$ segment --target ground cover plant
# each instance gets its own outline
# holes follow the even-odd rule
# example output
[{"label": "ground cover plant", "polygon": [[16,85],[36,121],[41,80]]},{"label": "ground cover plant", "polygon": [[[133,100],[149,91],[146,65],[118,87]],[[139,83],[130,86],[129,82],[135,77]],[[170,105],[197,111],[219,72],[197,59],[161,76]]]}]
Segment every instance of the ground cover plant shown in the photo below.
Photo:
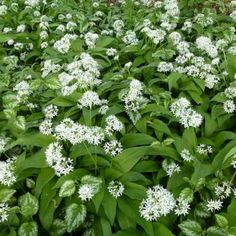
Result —
[{"label": "ground cover plant", "polygon": [[0,5],[0,149],[0,235],[6,236],[67,235],[98,236],[236,236],[236,127],[236,36],[235,32],[236,16],[236,1],[205,0],[120,0],[114,1],[92,0],[1,0]]}]

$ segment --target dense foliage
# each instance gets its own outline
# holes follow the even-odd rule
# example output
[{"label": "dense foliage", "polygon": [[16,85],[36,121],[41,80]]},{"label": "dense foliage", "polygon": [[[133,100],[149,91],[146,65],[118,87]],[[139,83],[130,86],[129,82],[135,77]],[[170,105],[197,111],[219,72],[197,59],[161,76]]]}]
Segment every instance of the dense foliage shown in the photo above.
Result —
[{"label": "dense foliage", "polygon": [[115,1],[95,0],[0,0],[0,7],[0,149],[0,235],[6,236],[67,235],[100,236],[169,236],[173,235],[188,236],[236,236],[236,190],[235,186],[236,152],[236,115],[236,1],[206,0],[119,0]]}]

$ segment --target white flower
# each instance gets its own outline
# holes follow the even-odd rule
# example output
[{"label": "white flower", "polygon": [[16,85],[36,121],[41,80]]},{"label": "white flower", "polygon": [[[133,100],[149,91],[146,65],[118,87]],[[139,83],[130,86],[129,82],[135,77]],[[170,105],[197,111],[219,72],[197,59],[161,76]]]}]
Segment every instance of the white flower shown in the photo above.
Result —
[{"label": "white flower", "polygon": [[190,205],[188,201],[181,199],[177,199],[178,201],[175,209],[175,213],[177,216],[184,215],[184,216],[188,214],[190,209]]},{"label": "white flower", "polygon": [[63,147],[57,142],[56,142],[49,144],[49,146],[47,148],[45,153],[47,162],[49,167],[53,168],[55,170],[55,174],[58,176],[66,175],[70,173],[74,168],[72,163],[72,159],[64,157],[63,158],[62,151]]},{"label": "white flower", "polygon": [[236,108],[235,104],[233,100],[228,100],[226,101],[225,101],[223,105],[224,109],[225,112],[228,113],[233,113],[236,109]]},{"label": "white flower", "polygon": [[178,118],[180,123],[186,128],[191,127],[199,127],[201,124],[203,119],[201,115],[195,111],[190,107],[191,105],[189,101],[185,98],[180,98],[170,105],[170,110],[176,118]]},{"label": "white flower", "polygon": [[123,147],[122,147],[121,143],[116,140],[111,140],[113,141],[107,142],[104,144],[104,149],[106,154],[110,154],[113,157],[117,155],[121,152],[123,151]]},{"label": "white flower", "polygon": [[73,40],[77,39],[78,37],[77,35],[73,34],[74,35],[70,34],[67,34],[65,35],[59,40],[54,43],[54,48],[59,52],[63,54],[67,53],[69,50],[71,45],[70,41]]},{"label": "white flower", "polygon": [[6,15],[7,13],[8,7],[5,5],[1,5],[0,8],[0,16]]},{"label": "white flower", "polygon": [[150,38],[153,42],[153,43],[157,45],[158,44],[162,42],[163,41],[164,41],[166,34],[165,30],[159,29],[151,29],[150,27],[146,26],[140,31],[143,32],[148,36],[146,37]]},{"label": "white flower", "polygon": [[89,48],[94,48],[97,40],[99,36],[98,35],[98,34],[90,32],[89,32],[84,35],[85,43],[88,47]]},{"label": "white flower", "polygon": [[102,100],[100,99],[98,94],[96,92],[92,91],[87,91],[83,94],[82,98],[79,99],[78,104],[79,108],[82,109],[84,107],[89,107],[87,108],[92,109],[93,106],[100,106],[107,103],[107,100]]},{"label": "white flower", "polygon": [[108,135],[111,135],[113,131],[118,131],[118,132],[122,130],[124,127],[122,122],[120,121],[119,120],[115,115],[111,115],[107,117],[106,120],[106,125],[105,130]]},{"label": "white flower", "polygon": [[8,204],[4,203],[0,203],[0,223],[4,222],[8,220],[8,215],[9,209]]},{"label": "white flower", "polygon": [[35,7],[39,5],[40,1],[41,0],[25,0],[25,5],[32,6],[30,7]]},{"label": "white flower", "polygon": [[123,40],[123,42],[127,45],[136,45],[138,44],[138,40],[136,36],[136,33],[134,31],[130,30],[128,30],[122,40]]},{"label": "white flower", "polygon": [[125,189],[123,184],[119,181],[111,181],[108,186],[108,190],[111,195],[115,198],[121,197],[122,196]]},{"label": "white flower", "polygon": [[181,168],[180,170],[180,166],[173,161],[172,160],[169,164],[165,159],[163,162],[163,169],[166,171],[167,175],[167,176],[171,176],[175,173],[176,173],[180,172]]},{"label": "white flower", "polygon": [[183,160],[188,162],[193,160],[194,158],[189,151],[190,150],[184,149],[183,149],[180,154],[183,159]]},{"label": "white flower", "polygon": [[14,172],[15,166],[15,159],[10,160],[9,158],[7,161],[0,161],[0,183],[3,185],[11,186],[12,185],[16,182],[16,177]]},{"label": "white flower", "polygon": [[226,88],[224,92],[225,96],[229,99],[235,98],[236,96],[236,87],[230,87]]},{"label": "white flower", "polygon": [[109,106],[105,105],[103,105],[99,108],[98,113],[104,115],[105,115],[109,109]]},{"label": "white flower", "polygon": [[162,216],[166,216],[168,214],[175,208],[176,204],[176,202],[174,198],[172,193],[171,193],[166,189],[159,185],[157,185],[153,187],[148,189],[147,193],[147,197],[142,201],[139,207],[139,211],[142,217],[146,219],[148,221],[154,221],[158,218]]},{"label": "white flower", "polygon": [[22,24],[18,26],[17,25],[16,31],[19,33],[24,32],[26,28],[26,25]]},{"label": "white flower", "polygon": [[209,145],[203,144],[199,144],[196,149],[196,152],[202,155],[207,155],[212,153],[213,151],[212,147]]},{"label": "white flower", "polygon": [[215,84],[216,84],[221,80],[216,76],[211,74],[207,74],[205,78],[205,86],[210,89],[211,89],[213,88]]},{"label": "white flower", "polygon": [[113,48],[108,48],[106,51],[106,55],[112,57],[113,57],[117,54],[117,50]]},{"label": "white flower", "polygon": [[218,199],[219,200],[208,200],[207,202],[207,206],[206,204],[208,211],[214,212],[216,210],[220,210],[222,207],[223,202],[222,201]]},{"label": "white flower", "polygon": [[229,16],[231,17],[234,22],[236,22],[236,10],[234,10]]},{"label": "white flower", "polygon": [[13,89],[13,91],[17,91],[17,100],[20,101],[21,101],[21,99],[28,96],[32,93],[29,83],[26,81],[24,80],[22,81],[17,84],[16,85]]},{"label": "white flower", "polygon": [[88,201],[92,199],[95,194],[94,189],[94,187],[92,185],[88,184],[84,184],[80,186],[78,191],[79,197],[82,201]]},{"label": "white flower", "polygon": [[166,62],[162,61],[164,62],[160,62],[157,68],[158,72],[169,72],[173,70],[173,64],[170,62]]},{"label": "white flower", "polygon": [[53,129],[52,128],[52,121],[50,119],[47,119],[43,120],[39,126],[39,131],[44,134],[47,135],[53,134],[52,133]]},{"label": "white flower", "polygon": [[213,58],[217,57],[218,56],[218,52],[216,46],[214,46],[210,39],[210,38],[203,36],[201,36],[196,39],[196,44],[197,48],[202,49],[200,50],[206,51],[209,56]]},{"label": "white flower", "polygon": [[220,185],[216,185],[215,188],[215,193],[220,199],[224,199],[230,196],[232,192],[232,190],[229,182],[224,182],[226,181],[222,182]]},{"label": "white flower", "polygon": [[85,135],[85,137],[86,141],[90,144],[97,145],[101,144],[104,140],[105,139],[105,135],[103,129],[101,127],[93,126],[94,127],[90,127],[89,126],[88,131]]},{"label": "white flower", "polygon": [[59,80],[62,86],[62,93],[64,96],[69,95],[73,92],[78,88],[85,89],[91,88],[100,84],[101,82],[98,78],[100,75],[99,69],[100,69],[99,65],[90,55],[86,53],[82,53],[80,56],[80,60],[76,59],[72,62],[66,66],[67,73],[65,72],[59,74]]},{"label": "white flower", "polygon": [[181,34],[178,32],[175,31],[169,34],[169,38],[171,39],[174,45],[178,45],[180,43],[181,39]]},{"label": "white flower", "polygon": [[57,116],[58,112],[58,107],[55,105],[52,104],[48,105],[46,108],[45,106],[44,113],[46,118],[51,119]]}]

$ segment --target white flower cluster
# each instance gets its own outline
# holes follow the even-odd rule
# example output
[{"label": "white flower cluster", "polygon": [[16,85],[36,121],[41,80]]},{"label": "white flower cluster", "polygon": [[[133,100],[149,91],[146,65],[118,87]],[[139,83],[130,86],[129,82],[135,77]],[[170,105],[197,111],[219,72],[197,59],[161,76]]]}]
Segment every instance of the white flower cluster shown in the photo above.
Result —
[{"label": "white flower cluster", "polygon": [[67,53],[69,51],[71,44],[71,42],[69,41],[77,39],[79,37],[75,34],[65,34],[62,38],[54,43],[54,48],[59,52],[63,54]]},{"label": "white flower cluster", "polygon": [[171,72],[173,69],[173,64],[170,62],[166,62],[162,61],[164,62],[160,62],[157,68],[157,71],[160,72],[165,72],[163,73],[167,72]]},{"label": "white flower cluster", "polygon": [[122,35],[123,34],[124,22],[121,20],[116,20],[113,24],[113,28],[116,33],[117,38],[118,37]]},{"label": "white flower cluster", "polygon": [[174,198],[172,193],[171,193],[166,189],[159,185],[157,185],[147,190],[147,196],[141,203],[139,207],[140,215],[148,221],[154,221],[158,218],[162,216],[166,216],[168,214],[175,208],[176,204],[176,202]]},{"label": "white flower cluster", "polygon": [[114,48],[108,48],[106,51],[106,55],[110,57],[113,57],[117,55],[117,50]]},{"label": "white flower cluster", "polygon": [[185,149],[183,149],[180,154],[181,158],[185,161],[189,162],[193,160],[194,160],[194,156],[191,154],[189,150]]},{"label": "white flower cluster", "polygon": [[164,170],[166,171],[168,177],[169,175],[170,177],[175,173],[177,173],[181,171],[180,166],[173,161],[170,161],[168,164],[168,162],[166,159],[164,160],[162,165]]},{"label": "white flower cluster", "polygon": [[207,16],[201,13],[200,13],[196,15],[194,19],[195,22],[203,27],[206,27],[212,25],[214,22],[211,16],[207,15],[209,16]]},{"label": "white flower cluster", "polygon": [[93,186],[90,184],[84,184],[80,186],[78,192],[79,198],[83,201],[87,201],[91,200],[96,193],[94,190]]},{"label": "white flower cluster", "polygon": [[235,23],[236,21],[236,10],[234,10],[230,15],[230,16]]},{"label": "white flower cluster", "polygon": [[8,7],[5,5],[1,5],[0,8],[0,16],[6,15],[7,13]]},{"label": "white flower cluster", "polygon": [[60,68],[61,70],[61,66],[58,64],[53,63],[52,60],[46,60],[47,61],[44,61],[42,69],[41,67],[42,74],[42,78],[44,78],[52,72],[52,73],[56,73],[59,72]]},{"label": "white flower cluster", "polygon": [[30,84],[26,81],[24,80],[22,81],[17,84],[16,85],[13,89],[13,91],[16,91],[17,93],[16,97],[18,102],[21,102],[29,96],[32,92],[31,87],[30,89]]},{"label": "white flower cluster", "polygon": [[98,63],[87,53],[82,53],[80,56],[80,60],[76,60],[66,66],[66,72],[59,74],[59,80],[62,86],[62,94],[65,96],[69,95],[75,91],[78,88],[84,89],[91,88],[100,84],[102,82],[97,78],[100,76],[99,67]]},{"label": "white flower cluster", "polygon": [[191,104],[190,103],[186,98],[182,97],[183,98],[180,98],[170,105],[170,110],[176,118],[178,118],[180,123],[186,128],[193,127],[199,127],[201,124],[203,119],[202,116],[191,108]]},{"label": "white flower cluster", "polygon": [[111,135],[115,131],[120,132],[124,127],[123,123],[114,115],[111,115],[107,117],[105,121],[106,123],[105,130],[106,134]]},{"label": "white flower cluster", "polygon": [[32,7],[35,7],[39,5],[40,1],[41,0],[25,0],[24,4],[25,2],[25,5]]},{"label": "white flower cluster", "polygon": [[133,45],[131,46],[137,45],[139,41],[138,40],[136,36],[136,33],[134,31],[130,30],[128,30],[125,34],[125,36],[123,38],[123,42],[127,45]]},{"label": "white flower cluster", "polygon": [[108,188],[107,186],[109,192],[114,198],[118,198],[122,196],[125,189],[123,184],[119,181],[115,180],[117,181],[111,181],[108,186]]},{"label": "white flower cluster", "polygon": [[111,155],[113,157],[114,157],[123,151],[123,147],[121,143],[120,142],[116,140],[111,140],[113,141],[106,142],[104,145],[104,149],[105,153]]},{"label": "white flower cluster", "polygon": [[188,214],[190,209],[190,205],[189,202],[184,199],[180,198],[178,198],[177,201],[176,206],[174,211],[177,216],[184,215],[184,216]]},{"label": "white flower cluster", "polygon": [[97,40],[99,38],[98,34],[90,32],[89,32],[85,34],[84,39],[85,39],[85,43],[88,47],[89,48],[94,48]]},{"label": "white flower cluster", "polygon": [[47,135],[53,134],[52,133],[53,131],[52,124],[53,126],[52,119],[57,116],[58,112],[58,107],[52,104],[51,104],[46,107],[45,107],[44,111],[43,111],[45,115],[45,119],[43,120],[39,126],[39,131],[44,134]]},{"label": "white flower cluster", "polygon": [[103,129],[99,127],[95,126],[89,127],[85,125],[81,125],[76,123],[72,120],[69,118],[65,118],[60,124],[55,127],[55,135],[57,139],[70,141],[73,145],[81,143],[87,141],[89,144],[98,145],[105,140],[105,135]]},{"label": "white flower cluster", "polygon": [[49,167],[53,168],[55,170],[55,174],[58,176],[66,175],[70,173],[74,169],[72,159],[68,158],[63,156],[62,152],[63,148],[58,142],[56,142],[49,144],[49,146],[47,148],[45,153],[47,162]]},{"label": "white flower cluster", "polygon": [[215,194],[216,194],[218,198],[222,200],[227,198],[231,195],[232,191],[232,190],[231,186],[229,182],[223,181],[225,182],[220,183],[222,184],[217,184],[215,187]]},{"label": "white flower cluster", "polygon": [[104,99],[100,99],[98,94],[96,92],[92,91],[86,91],[83,95],[78,101],[78,106],[81,110],[84,107],[86,107],[90,109],[91,110],[93,106],[100,106],[105,105],[109,102],[108,101]]},{"label": "white flower cluster", "polygon": [[0,183],[3,185],[9,186],[13,185],[16,181],[16,177],[14,172],[15,166],[15,158],[11,159],[13,160],[8,159],[5,161],[0,161]]},{"label": "white flower cluster", "polygon": [[157,45],[158,44],[159,44],[164,41],[166,34],[165,30],[159,29],[154,29],[149,26],[146,26],[140,31],[146,34],[148,38],[150,38],[153,42],[153,43]]},{"label": "white flower cluster", "polygon": [[101,187],[102,181],[100,178],[94,177],[90,175],[85,175],[87,176],[83,176],[81,180],[81,184],[78,190],[78,194],[79,198],[83,201],[87,201],[91,200],[94,196],[94,195],[98,193]]},{"label": "white flower cluster", "polygon": [[213,150],[211,146],[209,145],[203,144],[199,144],[196,148],[196,152],[202,155],[206,155],[205,156],[209,154],[213,153]]},{"label": "white flower cluster", "polygon": [[119,99],[120,97],[121,101],[124,101],[125,105],[126,113],[127,111],[128,115],[132,114],[133,112],[137,112],[147,104],[148,100],[142,95],[143,87],[142,83],[138,80],[136,79],[132,79],[129,85],[129,89],[122,90],[119,95]]},{"label": "white flower cluster", "polygon": [[2,223],[8,220],[8,215],[9,209],[8,204],[4,203],[0,203],[0,223]]},{"label": "white flower cluster", "polygon": [[198,48],[206,52],[210,57],[214,58],[218,56],[218,52],[216,47],[212,42],[210,38],[203,36],[201,36],[196,39],[196,44],[197,48]]},{"label": "white flower cluster", "polygon": [[221,209],[222,207],[223,202],[219,199],[217,200],[210,199],[212,200],[208,200],[207,203],[206,208],[207,206],[208,211],[213,212]]}]

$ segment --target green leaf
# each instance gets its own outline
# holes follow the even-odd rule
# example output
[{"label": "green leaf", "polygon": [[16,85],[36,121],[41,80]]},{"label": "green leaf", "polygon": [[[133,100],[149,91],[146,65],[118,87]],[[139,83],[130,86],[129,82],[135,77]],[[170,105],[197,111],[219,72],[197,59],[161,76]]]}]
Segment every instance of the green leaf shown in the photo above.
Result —
[{"label": "green leaf", "polygon": [[201,236],[202,230],[201,226],[195,221],[191,220],[187,220],[185,221],[180,224],[179,223],[179,227],[186,236]]},{"label": "green leaf", "polygon": [[156,141],[156,139],[149,135],[141,133],[137,133],[133,134],[127,134],[122,137],[120,141],[121,141],[122,145],[127,148],[141,145],[148,145],[155,141]]},{"label": "green leaf", "polygon": [[57,197],[57,189],[52,188],[55,184],[56,179],[53,179],[47,183],[44,187],[40,197],[39,217],[41,223],[43,227],[48,231],[51,226],[53,221],[54,215],[54,213],[61,201],[61,199],[58,195]]},{"label": "green leaf", "polygon": [[235,73],[236,73],[236,56],[231,54],[228,54],[227,57],[227,67],[229,75],[229,76],[233,81],[234,77]]},{"label": "green leaf", "polygon": [[39,197],[42,191],[44,186],[55,176],[55,171],[53,169],[49,168],[45,168],[41,169],[36,182],[35,191],[36,196]]},{"label": "green leaf", "polygon": [[66,223],[62,220],[60,219],[56,219],[53,221],[52,228],[51,226],[50,231],[51,235],[56,236],[61,236],[65,234],[67,229]]},{"label": "green leaf", "polygon": [[150,149],[150,147],[145,147],[137,147],[129,148],[125,150],[114,158],[113,165],[117,167],[117,169],[118,169],[125,173],[131,170],[140,159],[145,156]]},{"label": "green leaf", "polygon": [[68,180],[64,182],[60,189],[59,194],[60,197],[68,197],[72,195],[75,191],[76,189],[75,184],[73,180]]},{"label": "green leaf", "polygon": [[67,226],[67,232],[71,232],[78,228],[84,221],[86,216],[86,208],[83,204],[79,204],[73,203],[67,207],[65,215],[65,222]]},{"label": "green leaf", "polygon": [[16,191],[17,190],[6,188],[4,188],[0,190],[0,202],[5,202],[9,201]]},{"label": "green leaf", "polygon": [[110,195],[107,191],[105,191],[104,196],[102,203],[103,208],[106,215],[109,220],[111,225],[113,225],[116,215],[116,209],[117,203],[115,198]]},{"label": "green leaf", "polygon": [[163,224],[159,223],[155,223],[154,228],[156,235],[167,236],[174,236],[170,230]]},{"label": "green leaf", "polygon": [[216,217],[216,221],[219,226],[219,227],[224,228],[226,229],[228,226],[228,221],[224,216],[217,214],[214,216]]},{"label": "green leaf", "polygon": [[19,198],[19,203],[21,210],[21,214],[25,216],[26,217],[35,215],[38,212],[39,206],[37,198],[30,193],[29,192],[23,195]]},{"label": "green leaf", "polygon": [[38,227],[36,222],[32,221],[32,222],[23,223],[20,227],[18,231],[18,235],[21,236],[37,236],[38,234]]},{"label": "green leaf", "polygon": [[183,200],[184,200],[190,203],[191,202],[193,201],[193,190],[189,188],[184,188],[181,192],[179,196],[180,199]]}]

